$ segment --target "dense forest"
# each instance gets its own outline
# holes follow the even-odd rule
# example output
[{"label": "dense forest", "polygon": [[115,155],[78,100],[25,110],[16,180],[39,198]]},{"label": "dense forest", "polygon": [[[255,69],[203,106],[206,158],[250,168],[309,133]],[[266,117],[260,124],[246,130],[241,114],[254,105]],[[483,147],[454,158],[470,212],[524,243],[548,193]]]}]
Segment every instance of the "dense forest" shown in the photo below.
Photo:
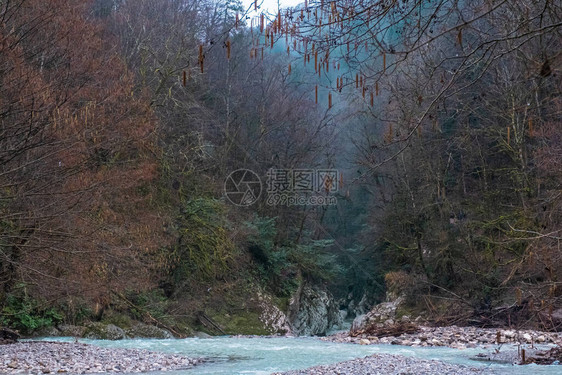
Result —
[{"label": "dense forest", "polygon": [[[456,0],[308,1],[292,9],[268,12],[259,0],[248,7],[236,0],[0,0],[0,324],[28,334],[53,325],[101,321],[123,326],[135,320],[157,325],[183,336],[194,332],[262,334],[289,331],[306,334],[325,334],[333,325],[367,312],[375,303],[404,295],[403,315],[420,315],[437,324],[513,325],[557,329],[562,325],[562,79],[562,3],[549,0]],[[276,201],[271,195],[283,180],[295,194],[297,173],[317,176],[313,187],[299,192],[307,204]],[[250,200],[233,201],[232,191],[253,194]],[[248,182],[239,170],[251,172],[257,179]]]}]

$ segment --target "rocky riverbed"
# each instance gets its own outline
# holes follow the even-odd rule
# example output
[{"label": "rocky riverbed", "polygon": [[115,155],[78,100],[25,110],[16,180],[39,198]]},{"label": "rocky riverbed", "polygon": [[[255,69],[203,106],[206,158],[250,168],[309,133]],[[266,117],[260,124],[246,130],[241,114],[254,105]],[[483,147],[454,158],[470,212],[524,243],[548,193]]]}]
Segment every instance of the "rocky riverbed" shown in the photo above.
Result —
[{"label": "rocky riverbed", "polygon": [[353,336],[348,332],[344,332],[322,338],[322,340],[337,342],[344,342],[355,343],[364,345],[375,344],[388,344],[412,346],[446,346],[459,349],[481,346],[485,348],[492,345],[505,344],[562,344],[562,333],[555,333],[527,330],[495,329],[487,329],[472,327],[460,327],[456,326],[440,327],[435,327],[419,326],[417,332],[413,333],[405,333],[395,336],[379,337],[367,334],[360,334]]},{"label": "rocky riverbed", "polygon": [[80,343],[74,343],[28,341],[5,345],[0,345],[0,374],[46,374],[63,373],[82,374],[107,372],[112,373],[133,373],[153,371],[161,371],[187,369],[201,361],[181,356],[134,349],[108,349]]},{"label": "rocky riverbed", "polygon": [[443,362],[432,360],[424,360],[397,355],[385,354],[377,354],[371,356],[338,363],[331,365],[318,366],[303,370],[290,371],[282,373],[284,375],[341,375],[345,374],[394,375],[413,374],[438,375],[453,374],[457,375],[474,374],[493,374],[492,371],[464,366],[447,364]]}]

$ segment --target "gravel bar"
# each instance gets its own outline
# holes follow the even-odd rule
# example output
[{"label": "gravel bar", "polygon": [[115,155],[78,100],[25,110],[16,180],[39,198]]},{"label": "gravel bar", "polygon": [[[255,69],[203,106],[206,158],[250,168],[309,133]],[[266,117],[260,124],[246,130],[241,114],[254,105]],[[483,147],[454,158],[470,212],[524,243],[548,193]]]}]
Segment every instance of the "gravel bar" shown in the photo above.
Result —
[{"label": "gravel bar", "polygon": [[425,360],[397,355],[385,354],[376,354],[364,358],[360,358],[330,365],[318,366],[303,370],[296,370],[276,374],[291,375],[382,375],[395,375],[418,374],[437,375],[494,374],[494,372],[488,369],[448,364],[440,361],[432,360]]},{"label": "gravel bar", "polygon": [[75,343],[36,341],[29,341],[5,345],[0,345],[0,374],[39,374],[66,373],[77,374],[100,373],[136,373],[152,371],[161,371],[187,369],[201,361],[181,356],[135,349],[119,349],[113,348],[109,349],[81,343]]},{"label": "gravel bar", "polygon": [[562,333],[557,333],[528,330],[499,329],[455,326],[437,327],[419,326],[419,332],[415,333],[404,333],[397,336],[378,337],[367,334],[362,334],[355,336],[351,336],[349,332],[342,332],[329,336],[320,338],[325,341],[355,343],[364,345],[375,344],[387,344],[411,346],[415,347],[422,346],[447,346],[453,348],[460,349],[491,346],[496,346],[500,344],[538,344],[543,345],[562,344]]}]

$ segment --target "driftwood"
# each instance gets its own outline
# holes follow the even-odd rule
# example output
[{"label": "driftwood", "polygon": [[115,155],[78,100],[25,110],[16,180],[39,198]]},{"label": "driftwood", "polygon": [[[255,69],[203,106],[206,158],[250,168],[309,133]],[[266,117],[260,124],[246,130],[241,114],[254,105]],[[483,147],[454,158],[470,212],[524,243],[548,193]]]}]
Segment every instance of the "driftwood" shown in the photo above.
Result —
[{"label": "driftwood", "polygon": [[354,336],[358,336],[364,334],[371,336],[375,336],[380,338],[384,337],[395,336],[393,337],[399,336],[403,334],[409,334],[418,332],[419,330],[418,326],[410,322],[400,322],[390,325],[378,326],[377,324],[373,324],[363,329],[355,331],[350,335]]},{"label": "driftwood", "polygon": [[16,332],[7,328],[0,328],[0,344],[8,344],[15,343],[18,339],[21,336]]},{"label": "driftwood", "polygon": [[521,364],[529,364],[534,363],[540,365],[550,365],[557,361],[558,363],[562,363],[562,347],[558,346],[549,350],[535,353],[532,357],[529,357],[523,360]]},{"label": "driftwood", "polygon": [[212,331],[214,331],[223,335],[227,334],[225,332],[220,325],[219,325],[209,317],[203,312],[199,312],[198,317],[199,322],[208,329]]}]

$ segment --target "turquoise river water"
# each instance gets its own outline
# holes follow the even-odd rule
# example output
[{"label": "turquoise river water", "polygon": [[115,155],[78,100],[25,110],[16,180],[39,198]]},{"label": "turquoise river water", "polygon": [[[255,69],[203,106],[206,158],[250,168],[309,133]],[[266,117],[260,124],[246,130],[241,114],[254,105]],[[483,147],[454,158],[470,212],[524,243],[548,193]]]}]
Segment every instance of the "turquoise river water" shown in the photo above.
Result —
[{"label": "turquoise river water", "polygon": [[[454,364],[462,364],[491,370],[495,373],[506,374],[562,374],[562,366],[539,366],[535,365],[521,366],[477,361],[470,359],[483,350],[478,348],[461,350],[442,347],[412,347],[392,345],[363,345],[325,342],[316,338],[274,337],[241,338],[237,337],[216,337],[207,339],[192,338],[163,340],[149,339],[139,339],[112,341],[80,339],[81,342],[109,348],[133,348],[179,354],[192,357],[206,357],[208,361],[189,370],[166,372],[167,375],[228,374],[266,375],[273,372],[307,368],[313,366],[333,363],[378,353],[398,354],[424,359],[435,359]],[[74,338],[47,338],[44,340],[72,341]],[[508,350],[505,346],[501,350]],[[160,373],[150,373],[155,375]]]}]

